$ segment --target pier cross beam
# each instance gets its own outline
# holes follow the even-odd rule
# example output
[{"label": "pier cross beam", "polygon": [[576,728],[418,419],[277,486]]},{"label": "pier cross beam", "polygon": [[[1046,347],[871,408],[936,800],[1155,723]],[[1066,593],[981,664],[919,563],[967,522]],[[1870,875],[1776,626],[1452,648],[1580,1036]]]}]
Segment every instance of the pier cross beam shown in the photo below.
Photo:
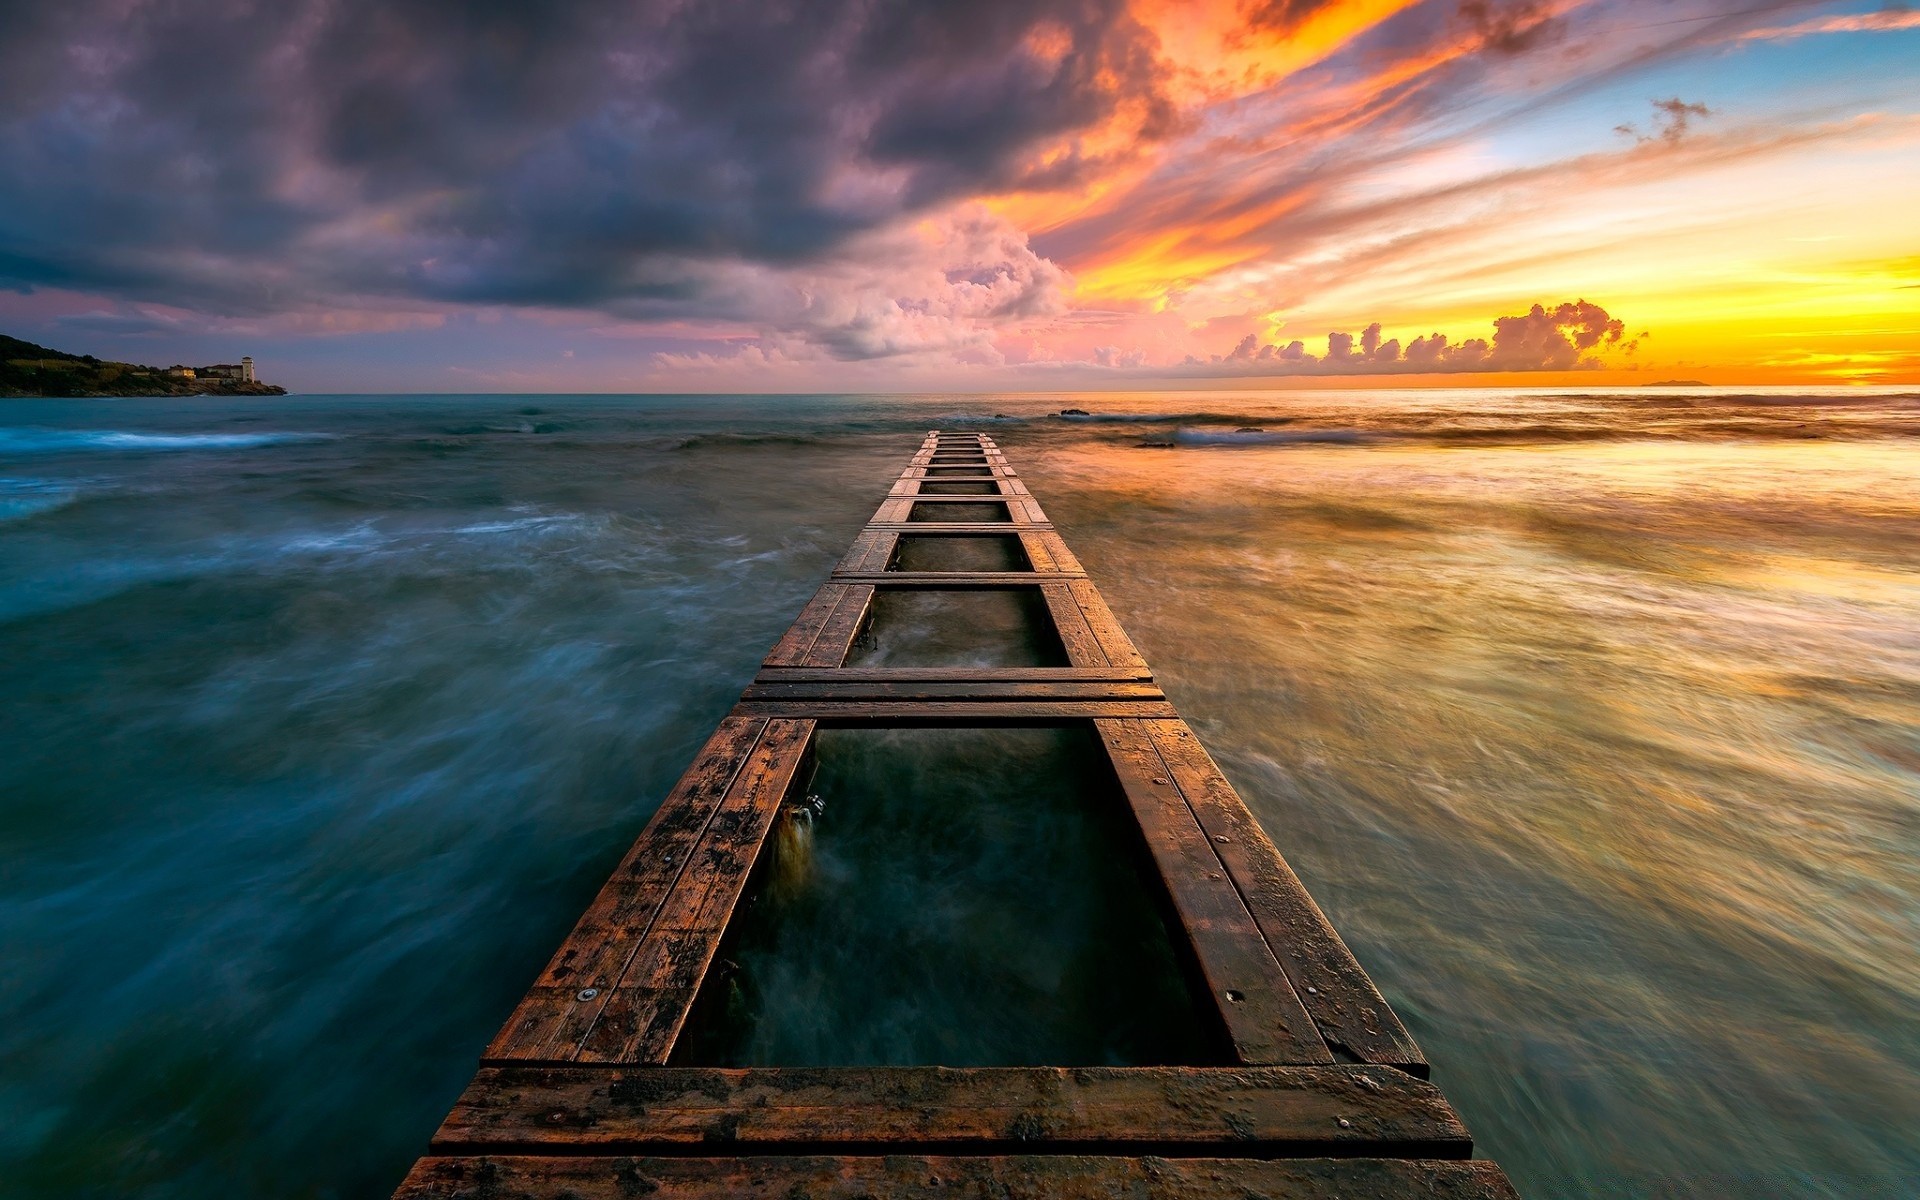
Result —
[{"label": "pier cross beam", "polygon": [[[931,432],[833,572],[784,635],[485,1052],[481,1067],[396,1193],[397,1200],[753,1197],[825,1200],[936,1195],[1223,1197],[1514,1196],[1497,1165],[1473,1158],[1469,1132],[1433,1083],[1422,1052],[1185,722],[1006,456],[985,434]],[[1196,1066],[951,1068],[940,1066],[715,1068],[674,1064],[675,1048],[788,794],[806,786],[811,744],[822,727],[1090,725],[1108,760],[1203,1008],[1215,1018],[1224,1062]],[[922,589],[1037,589],[1067,665],[984,668],[846,666],[885,592]],[[1014,538],[1010,570],[930,572],[902,560],[902,538]]]}]

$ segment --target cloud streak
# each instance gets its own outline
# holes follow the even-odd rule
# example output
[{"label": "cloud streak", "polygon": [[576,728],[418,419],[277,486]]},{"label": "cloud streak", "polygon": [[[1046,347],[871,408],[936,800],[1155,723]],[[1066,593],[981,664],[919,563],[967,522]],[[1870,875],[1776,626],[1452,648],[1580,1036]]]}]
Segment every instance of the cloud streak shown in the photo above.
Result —
[{"label": "cloud streak", "polygon": [[1900,5],[1872,13],[1841,15],[1811,19],[1790,25],[1765,27],[1748,31],[1739,36],[1741,41],[1788,41],[1810,36],[1844,33],[1885,32],[1920,29],[1920,13]]}]

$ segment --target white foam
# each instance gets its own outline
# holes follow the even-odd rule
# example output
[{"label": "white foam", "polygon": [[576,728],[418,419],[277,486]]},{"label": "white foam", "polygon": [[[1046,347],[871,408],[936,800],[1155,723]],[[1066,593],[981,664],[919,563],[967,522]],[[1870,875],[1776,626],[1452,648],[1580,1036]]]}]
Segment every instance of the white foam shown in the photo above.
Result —
[{"label": "white foam", "polygon": [[0,521],[20,520],[63,507],[72,502],[78,495],[78,490],[69,485],[39,480],[12,480],[0,479]]},{"label": "white foam", "polygon": [[0,429],[0,453],[38,453],[98,450],[121,451],[145,451],[246,448],[278,444],[331,440],[338,435],[304,432],[263,432],[239,434],[198,433],[168,434],[113,430],[55,430],[32,428]]}]

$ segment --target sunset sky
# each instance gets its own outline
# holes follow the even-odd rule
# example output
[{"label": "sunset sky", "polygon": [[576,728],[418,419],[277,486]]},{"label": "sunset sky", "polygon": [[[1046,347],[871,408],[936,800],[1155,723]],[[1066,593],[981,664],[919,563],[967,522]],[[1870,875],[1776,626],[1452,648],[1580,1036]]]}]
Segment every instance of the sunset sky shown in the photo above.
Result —
[{"label": "sunset sky", "polygon": [[0,331],[78,352],[163,364],[255,356],[268,380],[317,391],[816,391],[1541,383],[1912,384],[1920,381],[1920,11],[1885,4],[1669,0],[1032,0],[943,4],[840,0],[782,4],[465,0],[0,0]]}]

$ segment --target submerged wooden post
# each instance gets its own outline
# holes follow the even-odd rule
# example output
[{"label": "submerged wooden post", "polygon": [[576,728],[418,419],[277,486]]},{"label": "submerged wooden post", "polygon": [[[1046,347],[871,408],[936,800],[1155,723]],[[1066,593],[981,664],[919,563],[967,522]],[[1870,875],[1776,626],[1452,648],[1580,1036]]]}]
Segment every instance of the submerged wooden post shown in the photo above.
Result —
[{"label": "submerged wooden post", "polygon": [[[931,432],[864,531],[773,651],[487,1050],[481,1068],[395,1195],[401,1198],[723,1197],[1004,1196],[1513,1196],[1498,1166],[1471,1158],[1469,1133],[1428,1077],[1422,1053],[1184,721],[1179,718],[1086,574],[990,437]],[[1221,1065],[1126,1067],[692,1067],[667,1065],[775,820],[822,726],[1089,724],[1096,730],[1223,1040]],[[1066,667],[845,667],[879,592],[927,589],[1039,589]],[[985,535],[1016,537],[1024,569],[977,572],[898,570],[901,538]]]}]

